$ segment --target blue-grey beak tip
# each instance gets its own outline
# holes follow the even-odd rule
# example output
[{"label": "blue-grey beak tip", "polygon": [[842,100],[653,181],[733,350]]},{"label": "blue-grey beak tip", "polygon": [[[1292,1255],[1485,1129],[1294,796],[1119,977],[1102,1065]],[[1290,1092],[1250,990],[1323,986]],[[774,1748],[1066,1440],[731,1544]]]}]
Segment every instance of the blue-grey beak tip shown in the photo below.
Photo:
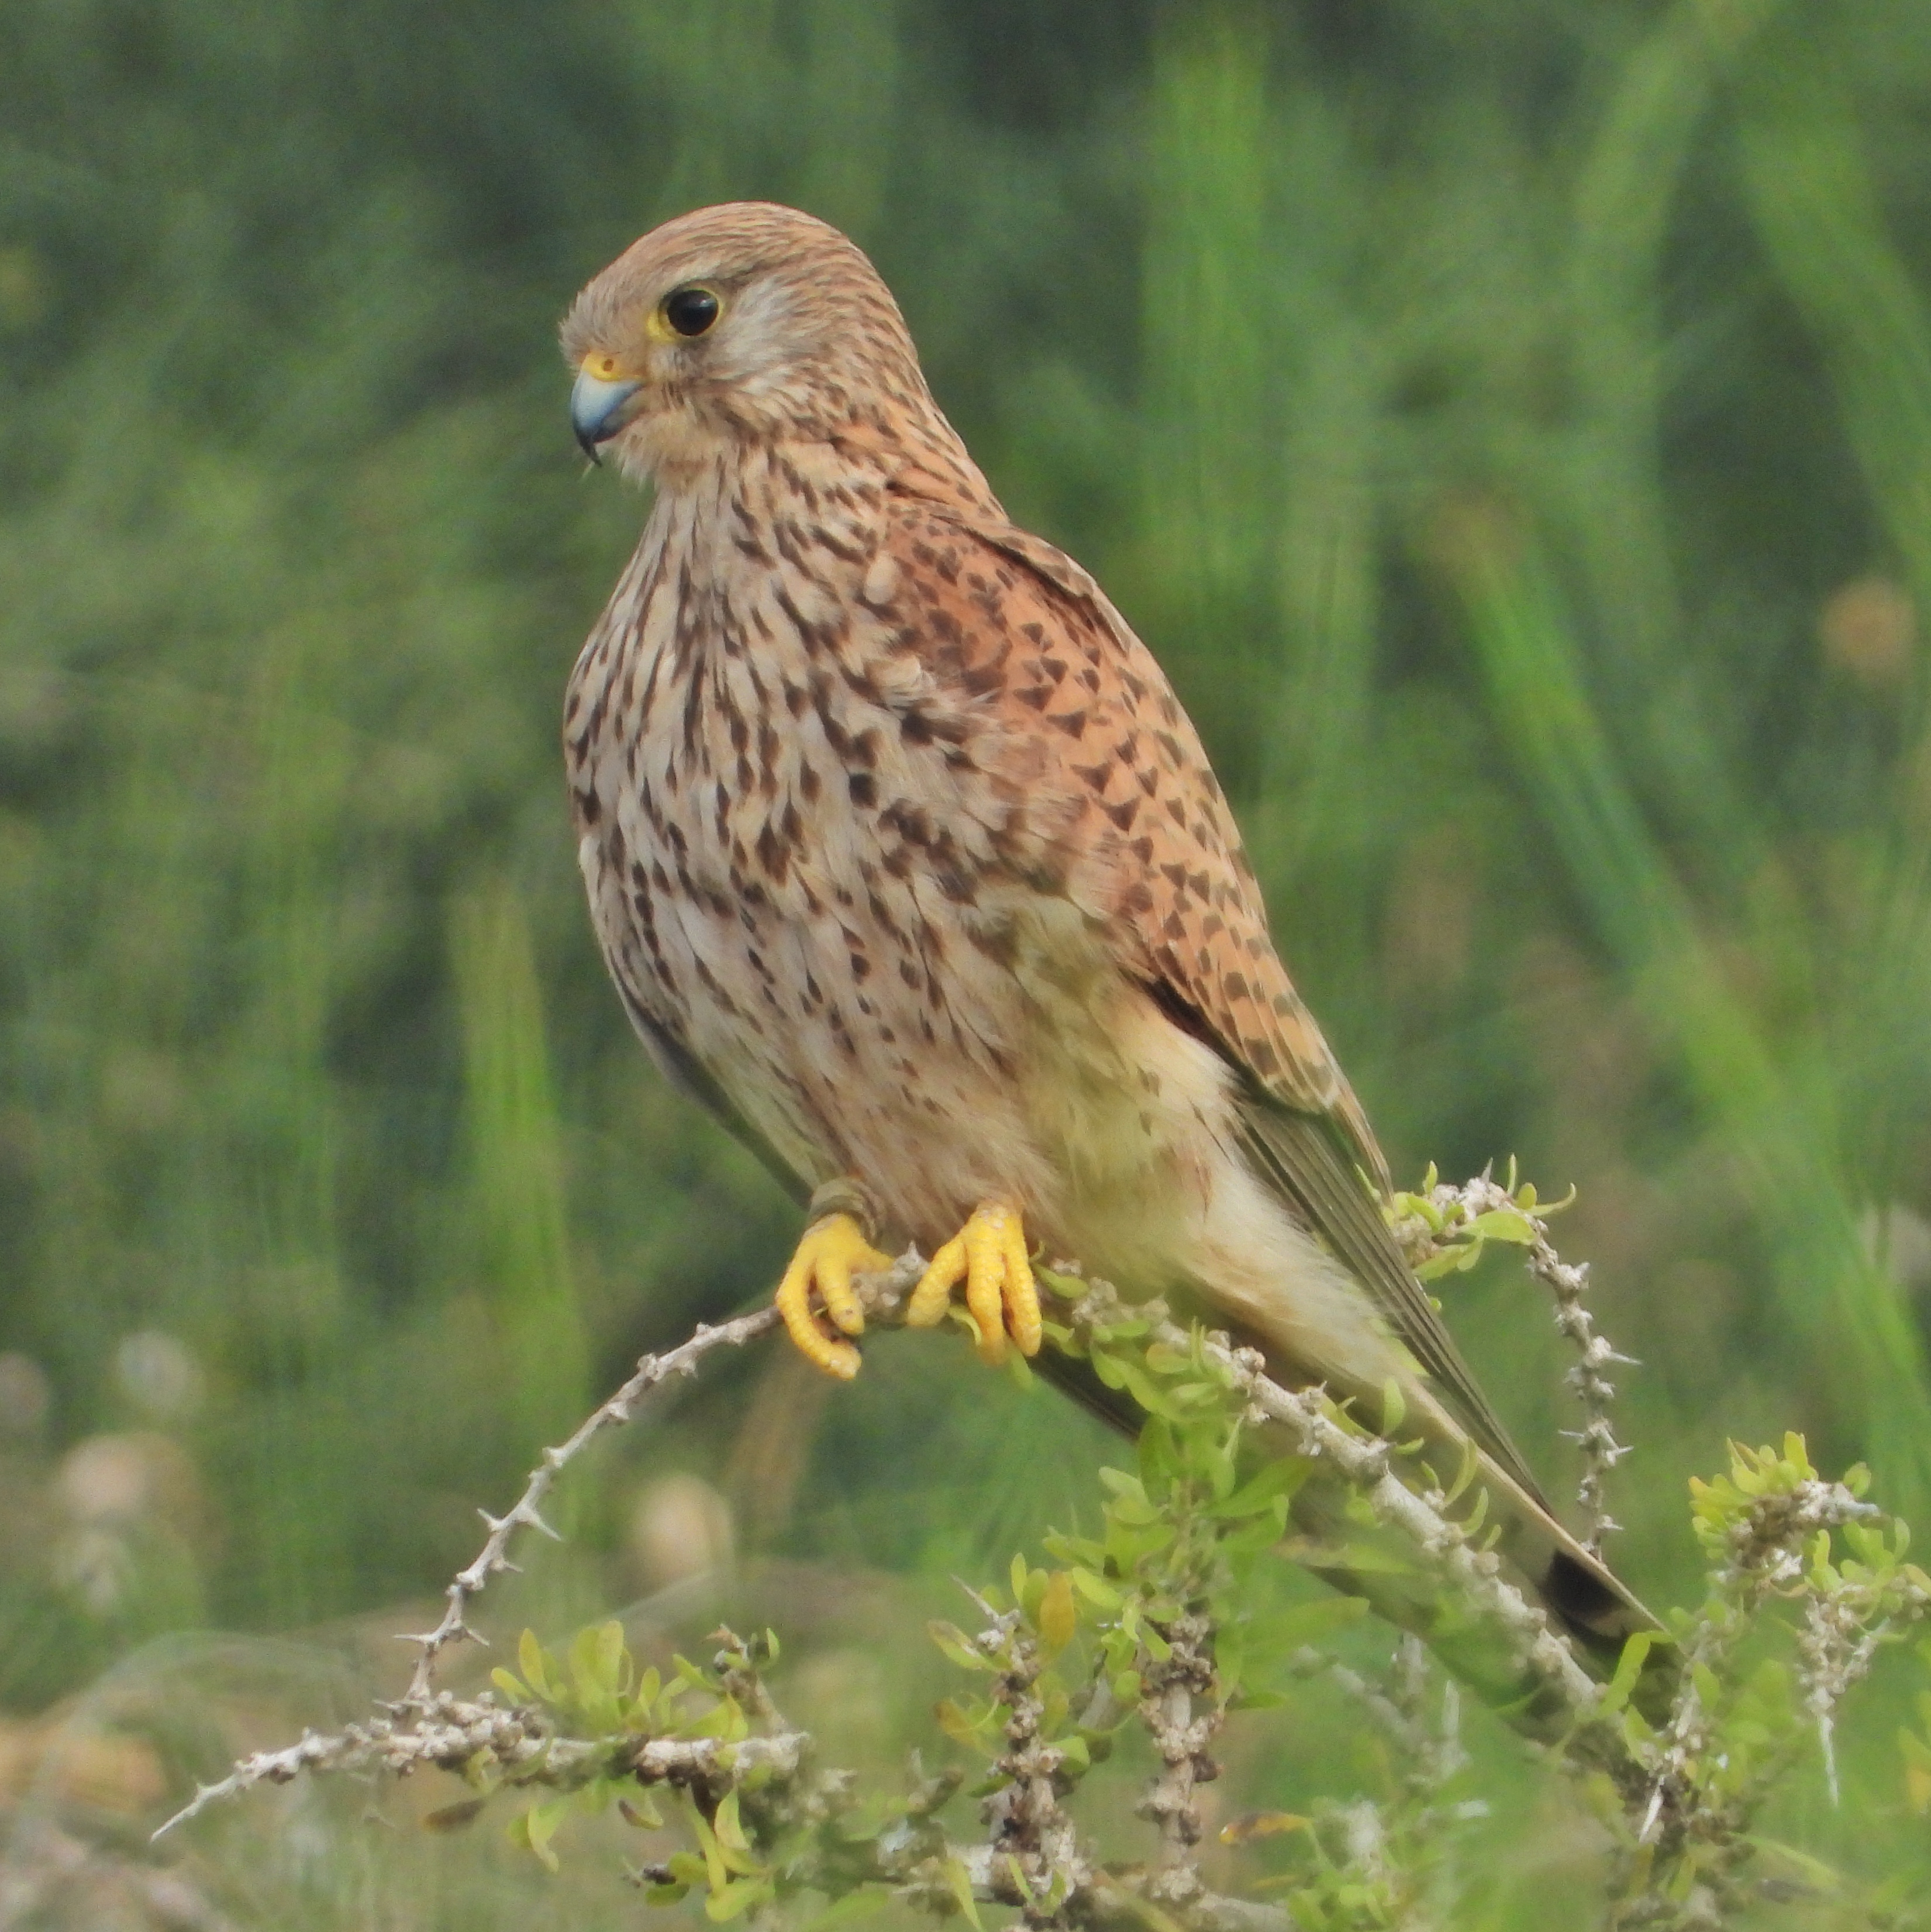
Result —
[{"label": "blue-grey beak tip", "polygon": [[578,374],[573,387],[571,404],[571,422],[577,443],[593,464],[598,462],[598,446],[618,434],[628,419],[628,406],[641,386],[634,380],[611,380],[595,376],[585,371]]}]

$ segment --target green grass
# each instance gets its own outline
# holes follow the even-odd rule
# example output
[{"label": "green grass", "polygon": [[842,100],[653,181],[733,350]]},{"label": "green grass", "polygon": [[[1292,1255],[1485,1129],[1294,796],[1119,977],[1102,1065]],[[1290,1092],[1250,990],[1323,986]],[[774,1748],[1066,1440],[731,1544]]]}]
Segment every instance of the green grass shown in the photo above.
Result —
[{"label": "green grass", "polygon": [[[1633,1378],[1622,1561],[1660,1598],[1690,1574],[1681,1486],[1735,1434],[1803,1426],[1825,1467],[1868,1457],[1888,1499],[1931,1516],[1921,1227],[1931,1218],[1930,200],[1920,158],[1931,31],[1904,1],[1312,4],[718,4],[435,8],[16,0],[0,23],[0,1335],[47,1379],[46,1422],[0,1444],[34,1527],[0,1540],[0,1700],[23,1713],[80,1694],[156,1630],[202,1624],[266,1636],[370,1614],[434,1590],[531,1454],[640,1348],[764,1292],[790,1220],[753,1163],[661,1087],[627,1036],[580,906],[555,742],[562,681],[643,513],[607,476],[579,478],[550,331],[577,284],[652,220],[729,194],[793,199],[851,227],[899,290],[940,393],[1012,511],[1092,565],[1174,674],[1247,826],[1284,950],[1407,1177],[1516,1154],[1546,1193],[1580,1186],[1564,1244],[1594,1260],[1604,1326],[1645,1367]],[[1095,1454],[1078,1418],[970,1390],[899,1346],[821,1408],[793,1500],[760,1514],[741,1492],[761,1372],[747,1368],[604,1458],[572,1507],[583,1559],[566,1600],[593,1606],[637,1588],[625,1538],[640,1488],[676,1466],[739,1496],[741,1540],[901,1588],[1005,1551],[1079,1492],[1036,1492],[1034,1472]],[[73,1586],[60,1460],[91,1437],[131,1432],[181,1451],[190,1490],[105,1608]],[[1498,1268],[1452,1288],[1449,1313],[1504,1409],[1561,1487],[1559,1354],[1528,1290]],[[196,1410],[157,1413],[114,1366],[123,1339],[156,1330],[186,1345],[207,1391]],[[452,1840],[399,1924],[478,1891]],[[1897,1798],[1888,1729],[1851,1742],[1858,1788]],[[1843,592],[1875,578],[1891,627],[1847,632]]]}]

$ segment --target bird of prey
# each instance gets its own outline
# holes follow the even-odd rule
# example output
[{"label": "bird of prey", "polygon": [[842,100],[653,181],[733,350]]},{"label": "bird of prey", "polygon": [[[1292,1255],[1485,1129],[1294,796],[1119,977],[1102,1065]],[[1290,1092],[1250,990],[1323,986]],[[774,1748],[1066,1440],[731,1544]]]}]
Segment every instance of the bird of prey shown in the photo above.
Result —
[{"label": "bird of prey", "polygon": [[1385,1224],[1386,1163],[1356,1096],[1276,952],[1257,882],[1200,741],[1158,664],[1085,569],[1012,522],[933,398],[895,299],[859,248],[825,223],[782,206],[745,202],[690,212],[650,232],[587,284],[562,328],[578,440],[655,490],[646,526],[569,681],[564,736],[580,859],[601,947],[632,1022],[659,1064],[748,1142],[809,1209],[777,1299],[793,1341],[829,1373],[856,1374],[863,1322],[852,1275],[886,1264],[880,1244],[913,1239],[934,1258],[909,1306],[914,1325],[937,1322],[960,1289],[987,1361],[1039,1349],[1041,1318],[1028,1250],[1074,1256],[1131,1296],[1162,1294],[1264,1351],[1272,1375],[1378,1415],[1392,1380],[1408,1422],[1453,1468],[1472,1443],[1507,1564],[1604,1654],[1649,1616],[1556,1520]]}]

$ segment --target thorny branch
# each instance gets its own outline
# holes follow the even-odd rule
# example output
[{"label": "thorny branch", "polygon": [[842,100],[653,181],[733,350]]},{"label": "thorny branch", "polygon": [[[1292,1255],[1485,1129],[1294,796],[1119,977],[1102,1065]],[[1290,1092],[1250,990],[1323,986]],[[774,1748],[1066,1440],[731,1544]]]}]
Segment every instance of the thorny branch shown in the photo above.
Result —
[{"label": "thorny branch", "polygon": [[[1206,1617],[1189,1612],[1171,1621],[1159,1632],[1171,1648],[1169,1656],[1147,1667],[1140,1711],[1164,1767],[1137,1809],[1140,1815],[1157,1823],[1162,1838],[1162,1865],[1147,1888],[1156,1902],[1174,1907],[1189,1906],[1205,1888],[1193,1856],[1203,1832],[1195,1785],[1218,1778],[1220,1768],[1207,1750],[1222,1720],[1211,1648],[1212,1626]],[[1205,1706],[1196,1715],[1196,1699]]]},{"label": "thorny branch", "polygon": [[[479,1554],[448,1586],[446,1611],[435,1629],[409,1637],[421,1650],[409,1688],[390,1708],[392,1715],[325,1738],[310,1736],[280,1751],[255,1753],[218,1781],[199,1787],[188,1803],[159,1828],[157,1838],[219,1802],[264,1782],[284,1782],[304,1771],[382,1766],[400,1772],[422,1762],[442,1763],[460,1741],[442,1737],[438,1714],[451,1708],[434,1690],[434,1672],[442,1652],[459,1641],[481,1640],[466,1619],[471,1605],[493,1578],[516,1570],[508,1552],[519,1530],[556,1535],[540,1512],[559,1475],[603,1430],[632,1420],[646,1394],[673,1376],[694,1375],[705,1358],[722,1348],[744,1346],[780,1325],[775,1310],[767,1308],[714,1327],[702,1326],[679,1348],[641,1358],[631,1377],[562,1444],[546,1449],[514,1506],[500,1518],[483,1512],[489,1533]],[[1584,1720],[1594,1711],[1599,1690],[1541,1611],[1500,1576],[1495,1558],[1475,1548],[1460,1527],[1393,1474],[1388,1444],[1348,1432],[1327,1413],[1320,1390],[1289,1391],[1266,1378],[1258,1351],[1234,1348],[1225,1336],[1208,1334],[1203,1351],[1257,1415],[1288,1425],[1302,1454],[1324,1456],[1363,1492],[1378,1516],[1400,1528],[1465,1597],[1471,1608],[1508,1633],[1527,1668]],[[886,1273],[859,1282],[869,1320],[892,1326],[925,1266],[916,1250],[907,1250]],[[1073,1313],[1076,1327],[1126,1320],[1129,1311],[1108,1284],[1094,1280]],[[1153,1322],[1155,1338],[1177,1349],[1191,1348],[1193,1340],[1154,1302],[1135,1305],[1132,1312]],[[1177,1781],[1175,1819],[1186,1816],[1191,1794],[1181,1801]],[[486,1732],[507,1718],[501,1712],[481,1724]]]},{"label": "thorny branch", "polygon": [[[443,1652],[463,1641],[484,1642],[466,1619],[471,1605],[493,1578],[518,1570],[508,1552],[518,1532],[528,1528],[560,1540],[541,1510],[559,1476],[604,1430],[631,1421],[646,1395],[673,1376],[692,1377],[705,1358],[722,1348],[744,1346],[781,1325],[778,1310],[772,1306],[715,1326],[700,1324],[688,1340],[670,1351],[640,1357],[631,1376],[561,1444],[545,1449],[514,1506],[500,1517],[480,1510],[489,1532],[479,1553],[447,1586],[445,1614],[433,1630],[403,1637],[420,1649],[408,1689],[389,1708],[392,1715],[325,1738],[307,1732],[296,1744],[243,1759],[223,1780],[197,1788],[190,1802],[157,1829],[156,1838],[190,1820],[211,1804],[263,1782],[285,1783],[306,1769],[348,1770],[378,1766],[401,1774],[422,1762],[464,1762],[470,1750],[495,1746],[494,1732],[515,1721],[488,1702],[463,1706],[434,1690],[435,1672]],[[913,1258],[907,1256],[880,1280],[901,1294]],[[460,1736],[448,1735],[452,1712],[469,1712],[455,1726]]]},{"label": "thorny branch", "polygon": [[[684,1792],[718,1833],[744,1794],[748,1829],[792,1849],[758,1872],[763,1903],[804,1889],[839,1898],[869,1885],[943,1917],[971,1900],[1018,1906],[1029,1928],[1161,1927],[1167,1932],[1291,1932],[1289,1912],[1211,1892],[1195,1861],[1203,1825],[1195,1788],[1219,1772],[1209,1750],[1226,1702],[1214,1662],[1215,1624],[1203,1600],[1149,1619],[1159,1644],[1139,1648],[1138,1712],[1161,1761],[1138,1809],[1161,1832],[1161,1858],[1150,1868],[1102,1865],[1063,1803],[1078,1780],[1047,1717],[1038,1624],[975,1597],[987,1627],[967,1644],[994,1676],[1004,1736],[979,1844],[954,1842],[932,1816],[958,1782],[919,1772],[895,1825],[854,1837],[843,1829],[857,1804],[852,1774],[812,1766],[812,1741],[772,1706],[746,1646],[729,1634],[708,1689],[736,1714],[727,1734],[696,1735],[639,1703],[625,1721],[607,1724],[499,1672],[509,1697],[459,1698],[433,1682],[442,1653],[476,1634],[466,1617],[525,1528],[554,1536],[541,1511],[559,1474],[603,1430],[632,1420],[649,1392],[721,1348],[743,1346],[780,1325],[769,1308],[697,1333],[679,1348],[640,1359],[629,1380],[532,1470],[522,1494],[449,1588],[437,1627],[409,1639],[420,1648],[408,1690],[366,1722],[249,1756],[194,1796],[155,1837],[246,1789],[320,1771],[408,1773],[428,1765],[494,1786],[540,1787],[558,1795],[611,1780]],[[1903,1562],[1901,1526],[1890,1550],[1852,1487],[1816,1480],[1795,1437],[1783,1455],[1736,1450],[1729,1482],[1698,1486],[1699,1534],[1720,1558],[1705,1611],[1683,1624],[1686,1665],[1668,1720],[1654,1732],[1606,1695],[1541,1609],[1528,1602],[1435,1490],[1417,1493],[1397,1476],[1395,1447],[1360,1430],[1318,1389],[1288,1390],[1266,1376],[1264,1358],[1216,1333],[1183,1329],[1158,1300],[1127,1305],[1108,1283],[1088,1278],[1066,1312],[1071,1352],[1099,1355],[1116,1333],[1135,1334],[1231,1392],[1246,1423],[1274,1424],[1297,1456],[1322,1460],[1452,1591],[1460,1615],[1501,1634],[1538,1702],[1567,1713],[1567,1761],[1606,1768],[1630,1804],[1637,1851],[1624,1922],[1687,1923],[1661,1881],[1684,1858],[1721,1890],[1720,1860],[1747,1858],[1745,1800],[1714,1797],[1706,1768],[1723,1737],[1701,1687],[1718,1682],[1750,1618],[1772,1594],[1804,1601],[1795,1677],[1835,1790],[1831,1730],[1837,1705],[1891,1634],[1931,1611],[1931,1580]],[[1580,1358],[1569,1376],[1589,1419],[1582,1435],[1592,1548],[1613,1526],[1603,1510],[1602,1478],[1625,1451],[1609,1428],[1607,1366],[1619,1361],[1582,1306],[1587,1270],[1561,1263],[1532,1204],[1484,1177],[1402,1199],[1395,1232],[1425,1259],[1466,1253],[1492,1237],[1522,1244]],[[1427,1711],[1425,1654],[1408,1636],[1381,1684],[1309,1652],[1297,1660],[1351,1690],[1393,1746],[1408,1796],[1402,1831],[1426,1832],[1438,1795],[1462,1765],[1453,1684],[1445,1686],[1438,1724]],[[1327,1814],[1345,1838],[1345,1869],[1395,1885],[1380,1811],[1366,1801]],[[925,1264],[910,1250],[885,1272],[855,1283],[874,1324],[895,1326]],[[1081,1724],[1097,1735],[1121,1714],[1102,1673]],[[1859,1559],[1831,1566],[1831,1532],[1850,1537]],[[661,1886],[676,1861],[639,1871],[639,1882]]]},{"label": "thorny branch", "polygon": [[[1701,1686],[1720,1681],[1723,1666],[1765,1597],[1799,1592],[1805,1578],[1807,1546],[1818,1533],[1876,1520],[1882,1512],[1858,1498],[1845,1484],[1813,1480],[1762,1498],[1730,1533],[1728,1560],[1712,1574],[1712,1600],[1687,1636],[1679,1691],[1654,1754],[1654,1783],[1638,1834],[1640,1843],[1654,1843],[1666,1832],[1717,1836],[1726,1822],[1696,1789],[1695,1768],[1711,1748],[1716,1713],[1709,1708]],[[1857,1641],[1847,1598],[1822,1592],[1810,1598],[1806,1630],[1799,1640],[1801,1675],[1834,1789],[1829,1727],[1837,1702],[1869,1666],[1886,1632],[1882,1623],[1870,1628],[1866,1641]]]},{"label": "thorny branch", "polygon": [[[1454,1590],[1468,1611],[1507,1636],[1525,1672],[1567,1708],[1579,1726],[1588,1724],[1597,1712],[1601,1690],[1543,1611],[1501,1576],[1500,1559],[1479,1544],[1433,1500],[1408,1488],[1395,1472],[1393,1447],[1379,1438],[1352,1432],[1334,1417],[1321,1389],[1288,1390],[1266,1376],[1260,1351],[1234,1346],[1225,1335],[1210,1332],[1200,1339],[1201,1354],[1246,1400],[1251,1417],[1285,1426],[1299,1455],[1324,1460],[1354,1487],[1378,1520],[1397,1528]],[[1102,1327],[1128,1319],[1129,1311],[1110,1285],[1095,1280],[1074,1310],[1075,1326]],[[1158,1300],[1135,1304],[1132,1312],[1150,1324],[1153,1340],[1183,1352],[1195,1346],[1195,1336],[1173,1322]]]},{"label": "thorny branch", "polygon": [[673,1376],[694,1376],[703,1358],[721,1347],[740,1347],[778,1328],[781,1320],[774,1305],[714,1327],[700,1323],[688,1341],[661,1354],[645,1354],[624,1384],[586,1418],[562,1444],[545,1449],[515,1504],[500,1518],[479,1510],[489,1529],[487,1540],[475,1561],[457,1574],[445,1592],[447,1608],[433,1630],[403,1638],[421,1648],[411,1682],[400,1703],[406,1708],[422,1706],[430,1698],[437,1661],[444,1649],[463,1640],[483,1641],[465,1620],[469,1605],[494,1576],[517,1570],[507,1552],[517,1532],[528,1528],[557,1540],[559,1534],[544,1520],[540,1510],[558,1476],[602,1430],[630,1422],[646,1394]]},{"label": "thorny branch", "polygon": [[1024,1917],[1030,1928],[1060,1923],[1066,1901],[1090,1893],[1097,1872],[1062,1801],[1066,1789],[1065,1753],[1045,1740],[1045,1707],[1038,1686],[1044,1660],[1018,1608],[1000,1613],[976,1593],[967,1593],[988,1624],[973,1643],[980,1653],[1000,1667],[992,1687],[993,1701],[1006,1709],[1005,1752],[994,1762],[993,1772],[1006,1781],[982,1804],[994,1862],[1009,1859],[1018,1877]]},{"label": "thorny branch", "polygon": [[1608,1411],[1616,1390],[1605,1372],[1613,1366],[1636,1366],[1633,1358],[1618,1353],[1597,1330],[1584,1300],[1588,1285],[1589,1264],[1564,1263],[1549,1239],[1546,1219],[1534,1212],[1534,1191],[1503,1187],[1488,1171],[1459,1186],[1433,1181],[1433,1169],[1422,1196],[1407,1198],[1424,1210],[1396,1218],[1393,1230],[1412,1262],[1420,1265],[1471,1239],[1478,1248],[1485,1229],[1524,1247],[1528,1270],[1549,1289],[1554,1300],[1555,1326],[1576,1349],[1578,1360],[1564,1378],[1584,1410],[1583,1426],[1562,1433],[1579,1445],[1582,1465],[1577,1500],[1587,1526],[1582,1540],[1591,1553],[1600,1556],[1606,1536],[1622,1527],[1609,1513],[1606,1500],[1607,1475],[1630,1450],[1616,1438]]},{"label": "thorny branch", "polygon": [[[324,1736],[309,1730],[292,1746],[250,1755],[220,1784],[199,1788],[194,1800],[154,1834],[172,1829],[219,1798],[260,1784],[287,1784],[305,1772],[363,1772],[378,1769],[400,1777],[427,1766],[460,1774],[480,1760],[499,1768],[509,1784],[536,1783],[559,1791],[573,1790],[600,1776],[629,1776],[643,1784],[661,1783],[720,1792],[755,1771],[782,1778],[796,1774],[811,1743],[805,1732],[784,1730],[726,1744],[715,1739],[638,1738],[633,1749],[614,1748],[606,1741],[560,1738],[528,1709],[505,1708],[489,1691],[466,1700],[445,1690],[415,1706],[397,1702],[391,1713]],[[517,1774],[532,1767],[538,1774],[525,1780]]]}]

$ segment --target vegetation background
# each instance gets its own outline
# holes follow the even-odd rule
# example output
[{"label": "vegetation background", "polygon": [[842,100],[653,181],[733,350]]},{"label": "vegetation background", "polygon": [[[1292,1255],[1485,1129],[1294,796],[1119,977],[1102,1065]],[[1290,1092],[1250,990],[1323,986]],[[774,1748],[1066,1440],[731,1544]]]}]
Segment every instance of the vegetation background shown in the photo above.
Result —
[{"label": "vegetation background", "polygon": [[[755,1166],[650,1072],[604,982],[579,898],[556,748],[562,680],[644,511],[571,448],[552,326],[580,282],[655,220],[711,200],[781,198],[850,230],[900,295],[937,392],[1014,514],[1090,565],[1172,671],[1246,824],[1283,948],[1408,1180],[1516,1154],[1546,1193],[1581,1190],[1558,1234],[1630,1354],[1618,1563],[1658,1600],[1693,1589],[1684,1480],[1795,1426],[1827,1470],[1867,1457],[1887,1502],[1931,1520],[1931,10],[1904,0],[8,0],[0,14],[0,1726],[15,1924],[174,1924],[102,1845],[134,1843],[184,1774],[358,1703],[400,1668],[385,1637],[474,1550],[476,1517],[637,1354],[766,1291],[794,1226]],[[571,1537],[502,1612],[557,1634],[613,1603],[692,1644],[725,1607],[781,1624],[796,1700],[856,1756],[881,1762],[923,1725],[936,1671],[912,1612],[1090,1503],[1102,1442],[1067,1406],[970,1370],[955,1343],[892,1337],[836,1393],[772,1353],[732,1366],[577,1479]],[[191,1851],[215,1924],[571,1924],[641,1915],[601,1852],[550,1880],[495,1843],[370,1832],[339,1795],[250,1799]],[[1564,1486],[1560,1346],[1520,1276],[1499,1263],[1448,1287],[1450,1318],[1512,1427]],[[1792,1831],[1880,1861],[1924,1856],[1884,1698],[1847,1743],[1844,1811],[1806,1786]],[[1499,1840],[1481,1924],[1530,1924],[1576,1846],[1520,1816]],[[1257,1749],[1224,1802],[1291,1801],[1300,1759]],[[1314,1714],[1298,1732],[1346,1784],[1345,1719]],[[49,1830],[88,1854],[43,1882]]]}]

